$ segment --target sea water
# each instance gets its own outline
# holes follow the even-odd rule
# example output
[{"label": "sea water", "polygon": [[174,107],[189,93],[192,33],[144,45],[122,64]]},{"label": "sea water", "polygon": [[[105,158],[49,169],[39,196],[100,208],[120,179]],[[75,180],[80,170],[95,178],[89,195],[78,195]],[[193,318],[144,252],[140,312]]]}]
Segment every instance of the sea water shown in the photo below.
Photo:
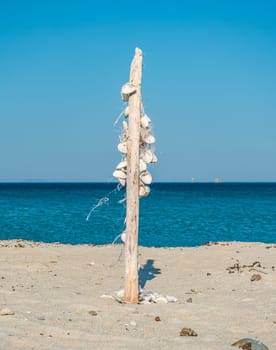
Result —
[{"label": "sea water", "polygon": [[[151,194],[146,198],[142,198],[140,202],[140,213],[139,244],[145,246],[167,247],[200,245],[210,241],[256,241],[270,243],[276,242],[276,183],[159,183],[151,186]],[[20,184],[0,184],[0,239],[12,239],[16,238],[48,242],[104,244],[111,244],[115,237],[124,231],[125,207],[125,189],[117,190],[114,183],[24,183]],[[89,221],[85,220],[92,207],[93,209]],[[102,205],[97,205],[103,197]],[[119,238],[117,243],[121,242]]]}]

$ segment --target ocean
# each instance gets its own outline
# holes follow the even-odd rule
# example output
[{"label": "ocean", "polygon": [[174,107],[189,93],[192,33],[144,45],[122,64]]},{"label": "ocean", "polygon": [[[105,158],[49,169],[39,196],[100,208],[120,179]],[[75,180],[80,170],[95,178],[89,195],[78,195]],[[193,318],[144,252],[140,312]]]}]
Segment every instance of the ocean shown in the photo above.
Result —
[{"label": "ocean", "polygon": [[[156,183],[151,186],[151,192],[149,196],[141,199],[140,204],[139,244],[145,246],[165,247],[188,246],[198,246],[210,241],[253,241],[271,243],[276,243],[276,183]],[[110,244],[124,229],[125,207],[125,189],[118,190],[115,183],[1,183],[0,188],[0,239],[23,239],[47,242],[58,242],[76,244]],[[86,218],[92,207],[93,209],[88,222]],[[119,238],[116,243],[122,243]]]}]

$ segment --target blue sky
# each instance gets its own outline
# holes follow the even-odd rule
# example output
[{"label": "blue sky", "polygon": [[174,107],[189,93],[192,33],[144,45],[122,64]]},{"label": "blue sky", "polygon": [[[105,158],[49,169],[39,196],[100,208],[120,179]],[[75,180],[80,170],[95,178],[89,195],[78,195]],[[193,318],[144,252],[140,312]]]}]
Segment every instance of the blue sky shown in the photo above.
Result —
[{"label": "blue sky", "polygon": [[0,181],[46,180],[51,181],[111,181],[113,169],[120,159],[116,144],[121,126],[114,127],[114,121],[124,106],[120,98],[120,86],[128,80],[130,64],[136,45],[144,50],[143,97],[146,111],[152,119],[157,140],[156,149],[160,162],[151,168],[155,181],[190,181],[193,176],[199,181],[212,181],[216,177],[220,177],[225,181],[276,181],[276,5],[274,1],[147,1],[55,1],[8,1],[0,0]]}]

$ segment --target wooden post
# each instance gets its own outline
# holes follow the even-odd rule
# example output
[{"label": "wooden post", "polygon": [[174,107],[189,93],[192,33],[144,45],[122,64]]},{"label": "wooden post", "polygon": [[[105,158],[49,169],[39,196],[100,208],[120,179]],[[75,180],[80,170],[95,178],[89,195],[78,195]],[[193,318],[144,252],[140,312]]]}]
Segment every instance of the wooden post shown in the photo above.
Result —
[{"label": "wooden post", "polygon": [[140,131],[141,103],[141,89],[143,53],[139,48],[135,48],[135,55],[131,64],[130,73],[130,83],[134,85],[136,89],[136,92],[129,96],[129,117],[127,147],[127,190],[126,227],[125,260],[125,301],[129,303],[138,303],[138,258],[138,238],[139,216],[139,177],[140,173],[139,166],[139,153]]}]

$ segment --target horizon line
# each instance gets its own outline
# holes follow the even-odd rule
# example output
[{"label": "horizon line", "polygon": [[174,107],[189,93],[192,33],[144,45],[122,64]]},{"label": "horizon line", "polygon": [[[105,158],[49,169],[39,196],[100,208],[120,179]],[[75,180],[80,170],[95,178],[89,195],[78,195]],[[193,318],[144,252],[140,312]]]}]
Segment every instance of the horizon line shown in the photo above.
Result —
[{"label": "horizon line", "polygon": [[[28,180],[13,180],[1,181],[0,179],[0,184],[115,184],[113,185],[118,184],[117,182],[113,181],[86,181],[66,180],[34,180],[36,181]],[[211,181],[198,181],[194,182],[190,181],[157,181],[152,183],[151,185],[158,184],[194,184],[192,185],[201,184],[214,184],[219,185],[223,184],[242,183],[265,183],[276,184],[276,180],[274,181],[265,181],[261,180],[251,181],[232,180],[230,181],[223,181],[219,182]]]}]

